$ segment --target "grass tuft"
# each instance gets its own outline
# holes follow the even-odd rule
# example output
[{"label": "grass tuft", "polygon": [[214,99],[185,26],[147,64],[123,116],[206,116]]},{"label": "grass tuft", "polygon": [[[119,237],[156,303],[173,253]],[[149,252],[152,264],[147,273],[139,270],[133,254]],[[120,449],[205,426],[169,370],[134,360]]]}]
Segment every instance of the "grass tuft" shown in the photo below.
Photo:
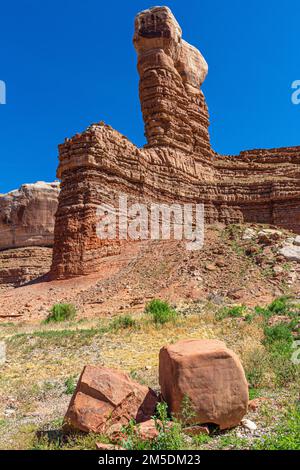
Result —
[{"label": "grass tuft", "polygon": [[76,317],[76,309],[74,305],[72,304],[62,303],[58,303],[60,304],[56,304],[51,308],[50,313],[46,320],[43,323],[60,322],[72,320]]}]

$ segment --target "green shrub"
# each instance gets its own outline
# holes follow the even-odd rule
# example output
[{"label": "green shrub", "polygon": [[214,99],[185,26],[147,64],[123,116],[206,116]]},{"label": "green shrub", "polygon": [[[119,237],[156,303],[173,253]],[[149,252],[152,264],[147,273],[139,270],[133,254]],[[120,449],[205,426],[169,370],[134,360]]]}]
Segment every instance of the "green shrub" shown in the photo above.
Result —
[{"label": "green shrub", "polygon": [[280,342],[283,344],[287,343],[291,345],[293,341],[293,338],[290,327],[287,323],[281,323],[273,326],[267,326],[264,328],[265,340],[265,344],[270,345],[275,342]]},{"label": "green shrub", "polygon": [[152,301],[147,304],[145,309],[145,313],[151,315],[153,320],[156,324],[164,324],[171,321],[175,321],[177,317],[177,312],[173,309],[171,307],[167,302],[157,299],[153,299]]},{"label": "green shrub", "polygon": [[187,425],[193,421],[197,414],[194,406],[191,400],[188,395],[185,394],[182,401],[181,410],[181,421],[183,425]]},{"label": "green shrub", "polygon": [[236,305],[238,306],[228,307],[224,307],[217,312],[216,317],[217,320],[222,320],[225,318],[239,318],[243,317],[247,309],[246,306],[242,305]]},{"label": "green shrub", "polygon": [[287,314],[290,310],[290,297],[286,296],[283,296],[276,299],[268,306],[268,310],[273,313],[276,314]]},{"label": "green shrub", "polygon": [[65,392],[68,395],[73,395],[73,394],[75,391],[76,387],[76,383],[74,377],[71,376],[66,379],[65,384],[66,389]]},{"label": "green shrub", "polygon": [[269,367],[267,361],[268,357],[265,351],[258,349],[254,349],[249,352],[244,364],[246,376],[249,383],[251,387],[256,388],[261,386],[268,371]]},{"label": "green shrub", "polygon": [[69,320],[73,320],[76,316],[76,309],[74,305],[72,304],[66,304],[62,303],[60,304],[56,304],[51,308],[50,313],[46,320],[45,319],[45,323],[56,322],[61,322]]},{"label": "green shrub", "polygon": [[135,320],[129,315],[124,315],[126,316],[121,316],[116,318],[111,322],[110,326],[112,330],[116,330],[123,329],[132,328],[136,327],[137,324]]},{"label": "green shrub", "polygon": [[260,307],[259,306],[255,307],[255,314],[263,316],[267,320],[274,315],[283,315],[292,317],[299,320],[300,314],[300,305],[294,302],[293,298],[289,296],[283,296],[274,300],[271,304],[264,308]]},{"label": "green shrub", "polygon": [[157,412],[154,418],[156,423],[156,427],[159,433],[158,437],[157,437],[153,443],[152,450],[179,450],[184,448],[184,436],[182,430],[182,425],[179,421],[175,420],[171,421],[168,416],[168,407],[165,401],[157,404]]}]

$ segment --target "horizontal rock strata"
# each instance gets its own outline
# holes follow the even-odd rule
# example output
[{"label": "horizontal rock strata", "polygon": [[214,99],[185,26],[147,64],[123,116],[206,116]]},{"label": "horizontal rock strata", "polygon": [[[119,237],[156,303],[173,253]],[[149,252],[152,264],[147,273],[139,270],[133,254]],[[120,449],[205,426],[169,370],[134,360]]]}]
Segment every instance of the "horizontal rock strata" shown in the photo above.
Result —
[{"label": "horizontal rock strata", "polygon": [[140,77],[140,98],[148,145],[139,149],[124,136],[103,123],[93,124],[84,132],[76,135],[59,146],[60,161],[57,175],[62,181],[58,210],[56,216],[52,277],[59,278],[89,273],[101,269],[101,257],[119,253],[125,240],[100,240],[97,234],[97,207],[105,205],[118,206],[119,194],[127,194],[129,205],[139,201],[149,205],[154,202],[175,203],[204,203],[206,223],[222,222],[227,223],[251,222],[277,225],[300,233],[300,147],[246,151],[237,156],[222,156],[215,153],[210,146],[208,129],[209,118],[204,96],[200,88],[207,74],[207,63],[198,50],[183,40],[181,29],[168,7],[155,7],[137,15],[135,23],[134,44],[138,57],[138,70]]},{"label": "horizontal rock strata", "polygon": [[54,218],[58,203],[59,187],[59,182],[48,183],[38,182],[34,184],[24,184],[17,190],[4,194],[0,194],[0,250],[20,247],[39,246],[53,246]]}]

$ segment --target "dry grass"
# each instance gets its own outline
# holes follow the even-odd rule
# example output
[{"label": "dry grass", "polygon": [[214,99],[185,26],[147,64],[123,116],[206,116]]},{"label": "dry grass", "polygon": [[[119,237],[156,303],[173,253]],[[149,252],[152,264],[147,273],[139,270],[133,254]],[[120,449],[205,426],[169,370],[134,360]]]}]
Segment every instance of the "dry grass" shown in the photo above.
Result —
[{"label": "dry grass", "polygon": [[[43,325],[11,325],[1,326],[0,337],[7,343],[7,361],[1,371],[0,382],[0,448],[30,448],[34,445],[37,430],[50,423],[62,419],[67,408],[70,398],[66,389],[66,380],[71,377],[76,381],[84,366],[89,363],[98,364],[121,369],[130,373],[132,377],[154,388],[158,388],[157,368],[159,350],[164,345],[185,338],[217,338],[222,340],[241,357],[247,370],[253,366],[253,356],[259,352],[264,356],[265,352],[262,345],[263,331],[259,320],[249,323],[240,318],[217,321],[215,317],[216,306],[209,304],[204,305],[199,303],[189,307],[175,322],[157,326],[144,315],[135,316],[137,325],[120,331],[111,329],[109,319],[97,320],[85,320],[78,323],[70,322],[65,324]],[[272,386],[272,377],[267,377],[263,386]]]}]

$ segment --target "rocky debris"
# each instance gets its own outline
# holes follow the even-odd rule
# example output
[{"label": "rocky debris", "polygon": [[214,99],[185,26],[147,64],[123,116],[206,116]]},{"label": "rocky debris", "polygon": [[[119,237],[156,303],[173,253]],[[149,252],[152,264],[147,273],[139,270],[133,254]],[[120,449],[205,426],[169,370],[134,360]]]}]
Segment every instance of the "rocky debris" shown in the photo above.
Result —
[{"label": "rocky debris", "polygon": [[215,423],[222,429],[230,428],[238,425],[246,413],[248,404],[248,387],[243,368],[238,358],[223,342],[216,340],[184,340],[165,347],[161,349],[159,359],[159,380],[163,399],[168,403],[169,411],[180,417],[185,396],[189,399],[196,415],[191,420],[191,424]]},{"label": "rocky debris", "polygon": [[159,434],[159,432],[153,419],[152,419],[142,423],[138,426],[138,434],[141,440],[153,440],[157,438]]},{"label": "rocky debris", "polygon": [[[135,203],[144,203],[149,210],[153,202],[184,204],[199,202],[199,193],[204,204],[206,223],[234,224],[247,222],[268,224],[286,228],[300,234],[300,180],[299,175],[300,147],[249,150],[236,156],[221,156],[212,150],[209,135],[209,115],[204,95],[200,87],[205,79],[208,68],[205,60],[198,50],[183,40],[181,28],[168,7],[154,7],[138,14],[135,21],[134,44],[138,58],[138,70],[140,78],[139,91],[147,141],[147,145],[140,150],[124,136],[102,122],[89,126],[84,132],[66,140],[59,148],[59,166],[57,174],[62,180],[62,187],[56,219],[53,263],[51,273],[54,279],[83,275],[101,271],[104,258],[119,255],[127,244],[123,239],[105,240],[99,238],[97,232],[97,206],[109,205],[117,209],[117,203],[120,193],[128,194],[128,207]],[[262,230],[260,241],[267,247],[280,236],[273,228],[268,232]],[[210,267],[218,272],[223,266],[209,262]],[[189,297],[194,298],[197,294],[191,290]]]},{"label": "rocky debris", "polygon": [[191,426],[184,428],[184,433],[190,436],[196,436],[202,434],[208,435],[210,434],[209,429],[207,426]]},{"label": "rocky debris", "polygon": [[18,189],[5,194],[0,194],[0,250],[20,247],[41,246],[53,246],[54,218],[58,204],[58,198],[60,190],[60,185],[57,181],[52,183],[38,182],[34,184],[24,184]]},{"label": "rocky debris", "polygon": [[251,228],[247,228],[244,232],[244,233],[242,237],[242,239],[246,241],[255,239],[256,237],[256,232],[255,230]]},{"label": "rocky debris", "polygon": [[126,450],[126,449],[120,446],[115,445],[111,444],[100,443],[96,443],[96,449],[99,450],[111,451],[116,450]]},{"label": "rocky debris", "polygon": [[85,432],[89,432],[102,433],[115,424],[125,425],[133,418],[138,424],[149,420],[155,414],[155,410],[158,400],[156,395],[151,389],[131,380],[127,374],[119,371],[99,366],[93,366],[89,365],[84,368],[73,396],[64,420],[66,429],[76,429]]}]

